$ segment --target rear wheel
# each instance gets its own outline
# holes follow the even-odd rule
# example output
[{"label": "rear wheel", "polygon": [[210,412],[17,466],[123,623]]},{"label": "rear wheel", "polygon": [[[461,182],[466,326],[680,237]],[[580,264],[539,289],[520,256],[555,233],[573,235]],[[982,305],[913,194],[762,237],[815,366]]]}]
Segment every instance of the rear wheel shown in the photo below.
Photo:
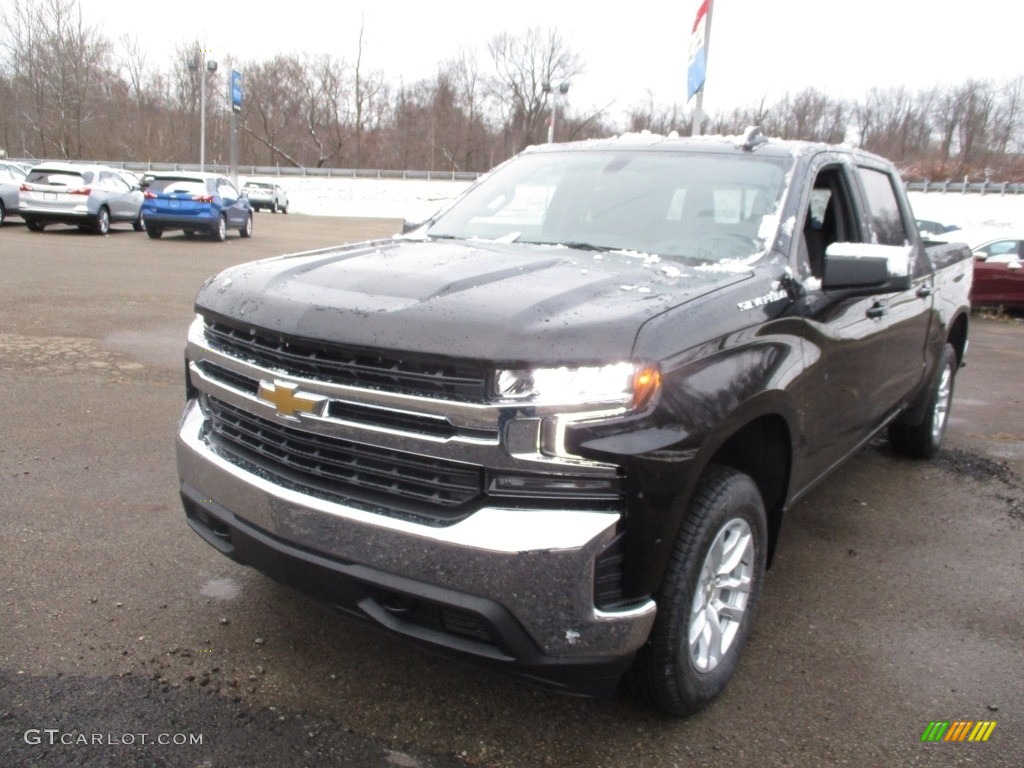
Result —
[{"label": "rear wheel", "polygon": [[158,239],[162,237],[163,231],[162,229],[151,227],[147,227],[146,231],[149,238],[154,239]]},{"label": "rear wheel", "polygon": [[632,674],[640,698],[672,715],[689,715],[708,705],[724,690],[734,671],[748,637],[761,592],[766,563],[767,527],[764,505],[758,488],[749,476],[727,467],[711,467],[696,490],[675,544],[658,597],[658,613],[647,644],[638,653]]},{"label": "rear wheel", "polygon": [[0,201],[0,227],[4,224],[6,220],[6,210],[4,205],[2,201]]},{"label": "rear wheel", "polygon": [[246,221],[243,227],[239,231],[241,237],[246,238],[251,237],[253,230],[253,217],[251,213],[249,213],[246,218]]},{"label": "rear wheel", "polygon": [[947,343],[944,348],[926,406],[923,419],[918,424],[895,422],[889,426],[889,438],[894,450],[901,454],[918,458],[932,458],[941,446],[947,428],[952,401],[957,362],[956,352],[951,344]]},{"label": "rear wheel", "polygon": [[217,225],[212,234],[214,239],[221,242],[225,240],[227,236],[227,223],[225,214],[221,214],[218,219]]},{"label": "rear wheel", "polygon": [[25,223],[27,227],[30,231],[36,232],[40,232],[44,230],[45,224],[34,219],[25,219]]},{"label": "rear wheel", "polygon": [[109,210],[105,207],[101,207],[98,213],[95,221],[93,225],[93,230],[95,234],[102,235],[108,234],[110,227],[110,215]]}]

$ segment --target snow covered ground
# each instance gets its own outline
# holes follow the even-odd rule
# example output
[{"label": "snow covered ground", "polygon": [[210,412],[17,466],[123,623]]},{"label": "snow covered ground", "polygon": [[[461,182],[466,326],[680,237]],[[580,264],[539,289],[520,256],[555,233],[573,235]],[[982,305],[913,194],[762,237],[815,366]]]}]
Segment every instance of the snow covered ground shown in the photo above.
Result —
[{"label": "snow covered ground", "polygon": [[290,200],[289,213],[326,216],[394,218],[418,221],[427,218],[445,203],[467,187],[470,182],[355,178],[279,177],[246,177],[239,179],[240,183],[250,179],[277,183],[287,191]]},{"label": "snow covered ground", "polygon": [[[282,184],[290,196],[290,212],[311,215],[396,218],[418,221],[426,218],[468,186],[468,182],[448,181],[315,178],[257,177]],[[1024,228],[1024,195],[972,194],[930,192],[909,194],[917,218],[958,225],[966,229],[994,226]]]}]

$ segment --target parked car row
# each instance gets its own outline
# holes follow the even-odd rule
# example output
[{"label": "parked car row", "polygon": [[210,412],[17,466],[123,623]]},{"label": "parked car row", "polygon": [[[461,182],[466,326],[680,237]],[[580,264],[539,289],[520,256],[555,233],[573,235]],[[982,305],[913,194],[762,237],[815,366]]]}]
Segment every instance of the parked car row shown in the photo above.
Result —
[{"label": "parked car row", "polygon": [[130,223],[136,231],[146,231],[150,238],[160,238],[166,230],[182,230],[187,237],[203,234],[223,242],[229,230],[237,230],[242,237],[251,237],[253,230],[253,205],[225,175],[196,172],[159,172],[140,177],[131,172],[99,165],[47,162],[25,169],[7,161],[0,161],[0,225],[10,215],[19,215],[30,230],[40,232],[51,224],[66,224],[99,234],[106,234],[113,223]]}]

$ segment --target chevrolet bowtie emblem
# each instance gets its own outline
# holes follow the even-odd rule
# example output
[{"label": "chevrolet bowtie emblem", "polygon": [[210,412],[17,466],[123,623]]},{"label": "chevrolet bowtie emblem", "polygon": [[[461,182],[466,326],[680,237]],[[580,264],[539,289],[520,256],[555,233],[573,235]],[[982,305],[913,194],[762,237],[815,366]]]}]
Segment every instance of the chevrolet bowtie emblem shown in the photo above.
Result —
[{"label": "chevrolet bowtie emblem", "polygon": [[323,396],[306,394],[297,391],[298,385],[276,380],[272,383],[261,381],[258,392],[258,397],[262,400],[273,404],[278,414],[285,417],[296,418],[296,412],[314,413],[321,404],[327,399]]}]

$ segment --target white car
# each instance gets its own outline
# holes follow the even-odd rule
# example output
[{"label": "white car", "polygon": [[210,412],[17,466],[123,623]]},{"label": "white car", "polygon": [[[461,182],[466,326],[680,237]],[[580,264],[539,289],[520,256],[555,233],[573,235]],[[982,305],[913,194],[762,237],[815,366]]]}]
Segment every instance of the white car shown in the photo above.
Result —
[{"label": "white car", "polygon": [[130,222],[136,231],[142,231],[144,226],[141,214],[143,194],[137,186],[133,187],[109,167],[96,165],[82,165],[59,162],[48,162],[36,166],[29,172],[20,188],[19,212],[31,231],[41,231],[50,223],[76,224],[81,230],[105,235],[113,222]]},{"label": "white car", "polygon": [[2,225],[10,215],[20,215],[20,187],[26,175],[14,164],[6,162],[0,162],[0,225]]},{"label": "white car", "polygon": [[249,180],[242,187],[241,192],[244,197],[248,198],[253,210],[269,209],[272,213],[280,212],[287,214],[289,205],[287,193],[276,183]]}]

